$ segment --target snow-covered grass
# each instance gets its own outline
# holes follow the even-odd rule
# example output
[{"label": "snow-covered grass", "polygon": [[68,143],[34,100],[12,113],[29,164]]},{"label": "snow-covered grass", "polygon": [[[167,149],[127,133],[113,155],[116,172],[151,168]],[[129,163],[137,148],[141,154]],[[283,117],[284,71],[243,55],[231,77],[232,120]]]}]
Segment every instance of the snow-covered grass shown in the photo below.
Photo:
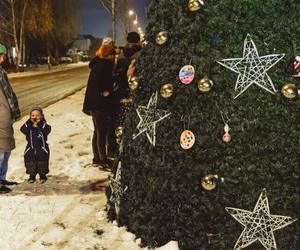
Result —
[{"label": "snow-covered grass", "polygon": [[[19,131],[20,126],[29,118],[26,117],[14,124],[17,148],[12,153],[9,163],[8,179],[21,183],[13,188],[13,192],[7,195],[0,195],[0,250],[38,250],[49,249],[90,250],[94,249],[105,250],[140,250],[139,244],[140,240],[136,239],[134,235],[126,231],[126,227],[120,228],[114,223],[109,223],[106,218],[105,206],[106,204],[105,189],[108,184],[107,178],[110,173],[102,171],[90,165],[92,157],[91,152],[91,137],[93,128],[91,118],[81,112],[84,89],[73,95],[50,106],[44,110],[47,121],[53,128],[48,140],[51,152],[50,159],[50,169],[49,180],[44,184],[40,184],[38,180],[35,184],[28,184],[23,161],[23,153],[26,143],[25,138]],[[178,250],[178,245],[175,241],[157,249],[164,250]]]}]

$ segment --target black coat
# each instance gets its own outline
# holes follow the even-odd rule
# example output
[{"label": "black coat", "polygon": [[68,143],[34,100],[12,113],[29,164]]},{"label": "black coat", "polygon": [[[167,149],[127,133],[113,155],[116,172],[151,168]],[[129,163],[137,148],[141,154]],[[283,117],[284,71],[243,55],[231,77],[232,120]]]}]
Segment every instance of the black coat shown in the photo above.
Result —
[{"label": "black coat", "polygon": [[45,120],[41,121],[37,124],[37,127],[34,127],[32,122],[33,121],[29,120],[24,124],[22,125],[21,129],[20,129],[22,133],[26,135],[27,145],[25,149],[24,155],[25,163],[28,162],[32,162],[41,161],[48,162],[50,153],[49,147],[46,141],[47,141],[47,137],[51,130],[51,126],[47,124]]},{"label": "black coat", "polygon": [[142,48],[138,45],[134,44],[127,44],[123,49],[123,56],[120,57],[117,63],[117,65],[116,69],[117,73],[115,77],[116,82],[119,87],[118,94],[119,99],[126,98],[130,97],[129,96],[130,90],[129,91],[127,72],[131,63],[133,59],[136,59],[139,54],[140,49]]},{"label": "black coat", "polygon": [[129,91],[128,81],[127,72],[132,60],[131,58],[120,58],[118,61],[116,70],[117,72],[117,74],[115,76],[115,80],[119,88],[117,92],[119,99],[125,98],[129,97],[130,89]]},{"label": "black coat", "polygon": [[[86,91],[83,106],[83,113],[90,115],[95,111],[100,111],[107,114],[111,114],[115,111],[115,107],[113,104],[113,77],[112,73],[113,69],[113,62],[107,59],[96,57],[91,61],[89,66],[91,70],[89,77]],[[109,91],[110,95],[106,97],[102,95],[104,91]]]}]

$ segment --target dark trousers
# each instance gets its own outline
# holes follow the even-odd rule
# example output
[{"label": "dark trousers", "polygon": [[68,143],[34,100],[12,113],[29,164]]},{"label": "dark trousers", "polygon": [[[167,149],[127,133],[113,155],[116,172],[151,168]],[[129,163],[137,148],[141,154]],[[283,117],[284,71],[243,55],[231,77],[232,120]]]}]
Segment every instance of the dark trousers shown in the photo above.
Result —
[{"label": "dark trousers", "polygon": [[33,162],[25,162],[26,172],[26,174],[28,174],[32,176],[36,176],[38,173],[41,176],[43,176],[49,173],[49,163],[46,161],[35,161]]},{"label": "dark trousers", "polygon": [[115,115],[111,115],[100,112],[93,112],[92,115],[94,127],[94,130],[92,142],[93,152],[94,155],[93,162],[107,161],[107,154],[116,154],[117,150],[116,138],[115,133],[116,121],[116,117]]}]

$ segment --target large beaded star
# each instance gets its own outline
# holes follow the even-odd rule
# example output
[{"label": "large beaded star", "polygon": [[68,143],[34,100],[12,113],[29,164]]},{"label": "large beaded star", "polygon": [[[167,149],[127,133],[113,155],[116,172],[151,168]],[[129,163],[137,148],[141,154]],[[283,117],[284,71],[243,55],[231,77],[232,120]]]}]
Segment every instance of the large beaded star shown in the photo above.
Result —
[{"label": "large beaded star", "polygon": [[229,69],[234,72],[239,74],[236,83],[235,87],[235,91],[239,91],[235,97],[236,98],[246,91],[252,84],[254,84],[273,94],[277,91],[272,81],[267,72],[270,69],[282,59],[286,55],[282,54],[276,54],[261,56],[261,58],[258,54],[257,48],[250,35],[248,34],[244,42],[244,49],[242,58],[235,58],[225,59],[217,62],[221,65]]},{"label": "large beaded star", "polygon": [[146,133],[148,139],[151,145],[155,146],[156,142],[156,124],[171,115],[168,111],[162,110],[156,108],[157,104],[158,96],[158,92],[154,92],[156,93],[153,93],[147,105],[148,106],[139,106],[136,110],[137,113],[140,119],[140,121],[138,124],[136,130],[137,128],[138,133],[133,135],[133,140],[137,138],[139,136],[144,133]]},{"label": "large beaded star", "polygon": [[258,240],[267,250],[272,250],[277,249],[277,246],[273,232],[277,230],[281,229],[298,220],[290,217],[270,214],[268,198],[265,189],[263,189],[262,193],[261,193],[253,211],[253,212],[241,209],[234,208],[228,207],[225,208],[228,213],[241,224],[244,226],[244,229],[236,243],[234,249],[238,250],[246,247]]},{"label": "large beaded star", "polygon": [[128,188],[126,185],[124,188],[121,182],[121,172],[122,170],[121,161],[119,161],[116,173],[115,178],[109,177],[110,183],[111,192],[110,200],[113,204],[114,203],[116,214],[118,216],[120,209],[121,197],[123,196],[124,192],[126,192]]}]

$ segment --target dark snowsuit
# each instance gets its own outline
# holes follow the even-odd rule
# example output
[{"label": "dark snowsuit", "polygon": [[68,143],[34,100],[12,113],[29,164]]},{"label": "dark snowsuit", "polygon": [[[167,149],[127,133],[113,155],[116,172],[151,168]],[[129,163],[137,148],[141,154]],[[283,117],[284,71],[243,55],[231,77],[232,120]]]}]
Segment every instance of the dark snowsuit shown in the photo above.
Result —
[{"label": "dark snowsuit", "polygon": [[48,125],[45,120],[40,121],[37,125],[38,126],[34,128],[32,120],[28,120],[20,129],[22,133],[26,135],[27,145],[24,152],[24,158],[26,170],[26,174],[33,176],[37,174],[41,176],[46,175],[49,171],[49,157],[50,153],[48,144],[46,143],[47,137],[51,130],[51,126]]}]

